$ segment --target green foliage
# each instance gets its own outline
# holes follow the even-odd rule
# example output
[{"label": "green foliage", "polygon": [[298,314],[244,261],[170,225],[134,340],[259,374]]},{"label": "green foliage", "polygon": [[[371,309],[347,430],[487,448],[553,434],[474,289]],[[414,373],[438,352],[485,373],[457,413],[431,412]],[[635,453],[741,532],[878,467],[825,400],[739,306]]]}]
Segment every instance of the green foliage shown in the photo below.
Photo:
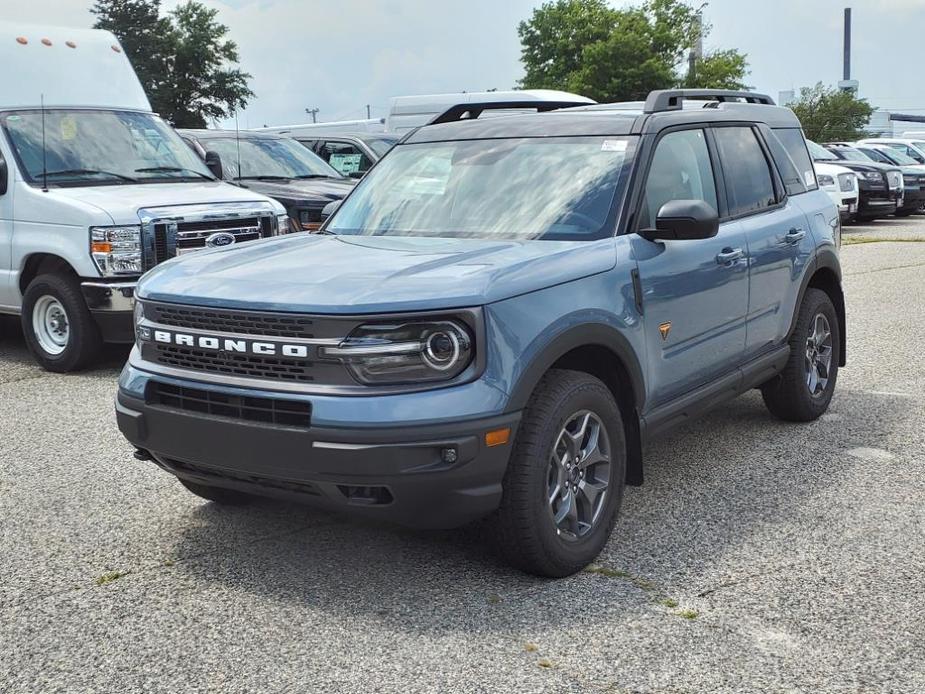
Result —
[{"label": "green foliage", "polygon": [[91,11],[98,17],[94,27],[110,30],[119,38],[156,112],[177,127],[204,128],[208,122],[227,117],[246,104],[254,95],[248,86],[249,75],[234,66],[239,60],[236,43],[226,38],[228,27],[217,21],[217,11],[192,0],[178,6],[164,18],[160,14],[161,0],[97,0]]},{"label": "green foliage", "polygon": [[854,93],[840,90],[818,83],[813,87],[802,88],[798,99],[790,105],[800,121],[808,139],[820,142],[849,141],[860,139],[866,136],[864,129],[874,109],[866,100],[857,98]]},{"label": "green foliage", "polygon": [[520,23],[518,32],[522,45],[522,59],[526,73],[518,85],[523,88],[557,89],[579,93],[602,102],[644,99],[651,90],[683,86],[707,88],[746,88],[742,81],[747,71],[747,61],[744,55],[733,49],[710,52],[699,62],[692,80],[683,60],[700,33],[705,37],[711,28],[707,25],[699,26],[697,9],[680,0],[647,0],[643,5],[614,9],[602,0],[551,0],[535,10],[531,18]]}]

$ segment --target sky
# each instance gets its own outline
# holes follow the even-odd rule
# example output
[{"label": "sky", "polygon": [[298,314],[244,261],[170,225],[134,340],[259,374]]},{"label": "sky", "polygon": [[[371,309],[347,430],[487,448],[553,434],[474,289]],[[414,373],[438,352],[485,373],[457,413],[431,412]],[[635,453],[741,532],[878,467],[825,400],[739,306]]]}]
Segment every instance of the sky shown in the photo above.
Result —
[{"label": "sky", "polygon": [[[462,3],[443,0],[203,0],[204,4],[219,9],[219,19],[230,28],[230,37],[238,43],[242,68],[253,75],[251,86],[257,96],[238,117],[242,128],[311,122],[305,108],[318,108],[320,122],[365,117],[367,103],[374,117],[386,115],[390,96],[510,88],[522,74],[517,25],[542,3],[537,0],[468,0]],[[875,106],[925,115],[925,61],[921,37],[925,31],[925,0],[710,0],[703,13],[713,28],[704,48],[736,48],[747,54],[750,67],[747,83],[777,99],[779,92],[821,82],[834,85],[842,76],[842,8],[853,7],[853,78],[860,81],[860,94]],[[0,20],[83,27],[93,24],[89,0],[0,0]],[[165,10],[175,6],[179,0],[162,0]],[[637,4],[614,0],[614,6]]]}]

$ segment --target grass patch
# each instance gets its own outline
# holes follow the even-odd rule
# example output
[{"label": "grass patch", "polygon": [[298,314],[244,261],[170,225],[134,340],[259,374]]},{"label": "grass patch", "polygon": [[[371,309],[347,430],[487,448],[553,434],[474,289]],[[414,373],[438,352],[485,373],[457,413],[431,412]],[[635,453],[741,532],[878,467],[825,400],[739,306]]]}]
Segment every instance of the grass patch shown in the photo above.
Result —
[{"label": "grass patch", "polygon": [[681,610],[676,613],[678,616],[688,620],[692,620],[697,618],[700,614],[696,610],[688,608],[688,609]]},{"label": "grass patch", "polygon": [[673,609],[678,607],[678,601],[672,598],[665,598],[658,601],[661,605],[668,608]]},{"label": "grass patch", "polygon": [[496,594],[493,594],[488,596],[487,600],[489,604],[497,604],[501,602],[502,602],[502,600],[501,596]]},{"label": "grass patch", "polygon": [[97,586],[101,586],[109,584],[130,573],[129,571],[108,571],[97,578],[95,582]]},{"label": "grass patch", "polygon": [[553,663],[549,659],[543,658],[536,663],[539,667],[548,669],[553,667]]},{"label": "grass patch", "polygon": [[596,564],[592,564],[584,568],[585,572],[604,576],[612,578],[618,578],[633,579],[632,575],[625,571],[614,569]]},{"label": "grass patch", "polygon": [[873,243],[886,243],[895,242],[899,243],[916,242],[925,242],[925,237],[876,238],[872,237],[854,236],[849,235],[842,237],[842,245],[853,245]]},{"label": "grass patch", "polygon": [[533,643],[529,642],[525,644],[524,649],[527,652],[534,652],[538,650],[538,646]]}]

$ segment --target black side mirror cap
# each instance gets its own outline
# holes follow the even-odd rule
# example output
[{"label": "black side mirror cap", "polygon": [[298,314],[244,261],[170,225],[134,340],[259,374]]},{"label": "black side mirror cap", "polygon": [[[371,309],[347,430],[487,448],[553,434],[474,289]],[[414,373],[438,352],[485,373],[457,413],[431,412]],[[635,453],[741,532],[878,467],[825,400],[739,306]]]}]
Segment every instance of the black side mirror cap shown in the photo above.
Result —
[{"label": "black side mirror cap", "polygon": [[342,201],[340,200],[336,200],[326,204],[322,210],[321,215],[322,221],[326,221],[337,209],[340,205]]},{"label": "black side mirror cap", "polygon": [[7,163],[4,159],[0,158],[0,195],[6,194],[8,187],[9,171]]},{"label": "black side mirror cap", "polygon": [[223,169],[221,157],[217,152],[211,151],[207,151],[205,155],[205,163],[210,172],[219,180],[223,180]]},{"label": "black side mirror cap", "polygon": [[640,236],[650,241],[661,240],[692,240],[712,238],[718,233],[719,222],[718,215],[711,205],[702,200],[673,200],[664,204],[658,212],[654,229],[643,229],[638,232]]}]

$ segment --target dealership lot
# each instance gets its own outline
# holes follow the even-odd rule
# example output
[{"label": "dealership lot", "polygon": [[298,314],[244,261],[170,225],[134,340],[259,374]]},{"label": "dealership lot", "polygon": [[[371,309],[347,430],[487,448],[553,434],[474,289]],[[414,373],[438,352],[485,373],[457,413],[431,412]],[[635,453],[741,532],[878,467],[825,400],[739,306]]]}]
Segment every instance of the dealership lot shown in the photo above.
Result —
[{"label": "dealership lot", "polygon": [[[155,691],[431,692],[436,691],[911,691],[925,689],[925,608],[920,596],[925,563],[925,404],[925,369],[918,337],[924,335],[925,241],[848,244],[843,251],[849,327],[848,360],[829,414],[809,426],[773,421],[754,392],[657,442],[647,454],[647,485],[629,489],[615,536],[593,569],[558,582],[529,578],[500,564],[483,550],[479,531],[424,533],[376,526],[269,501],[244,509],[222,509],[201,502],[152,465],[136,462],[114,424],[112,400],[124,350],[110,349],[105,366],[76,376],[42,373],[27,356],[14,320],[0,321],[0,594],[0,692]],[[925,217],[846,229],[852,240],[925,238]]]}]

